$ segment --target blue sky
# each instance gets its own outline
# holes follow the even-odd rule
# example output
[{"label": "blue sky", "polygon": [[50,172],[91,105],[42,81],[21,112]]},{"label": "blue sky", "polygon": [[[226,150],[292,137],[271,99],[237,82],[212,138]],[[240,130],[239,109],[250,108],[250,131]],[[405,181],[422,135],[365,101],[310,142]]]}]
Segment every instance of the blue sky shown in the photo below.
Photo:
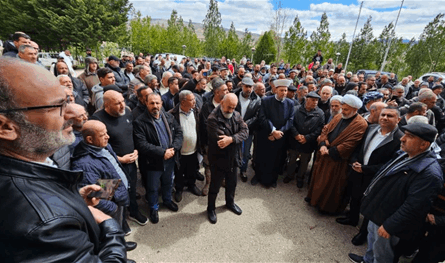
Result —
[{"label": "blue sky", "polygon": [[[361,1],[353,0],[281,0],[281,5],[288,18],[284,28],[288,29],[297,14],[308,35],[318,27],[321,15],[326,11],[330,25],[329,28],[333,39],[338,40],[344,32],[351,39],[353,33]],[[233,21],[237,30],[242,31],[246,28],[252,32],[260,34],[270,29],[278,0],[226,0],[218,2],[218,7],[222,17],[222,25],[228,29]],[[201,24],[208,10],[209,0],[130,0],[136,9],[143,14],[156,18],[168,19],[173,9],[177,10],[179,15],[186,21],[190,20]],[[437,14],[445,12],[445,1],[419,1],[407,0],[404,4],[396,30],[396,36],[408,39],[419,36],[427,24],[432,21]],[[364,2],[359,22],[357,32],[362,28],[368,17],[371,16],[374,36],[378,36],[384,27],[391,22],[395,22],[401,2],[400,0],[392,1],[368,0]]]}]

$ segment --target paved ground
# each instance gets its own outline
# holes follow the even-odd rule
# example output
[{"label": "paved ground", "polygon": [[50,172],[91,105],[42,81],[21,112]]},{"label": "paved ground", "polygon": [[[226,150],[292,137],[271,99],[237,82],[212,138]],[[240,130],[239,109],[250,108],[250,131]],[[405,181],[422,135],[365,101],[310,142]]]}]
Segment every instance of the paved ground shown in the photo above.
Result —
[{"label": "paved ground", "polygon": [[[140,226],[133,222],[129,221],[133,233],[127,237],[127,241],[135,241],[139,244],[137,249],[128,253],[128,257],[139,262],[349,262],[347,254],[351,252],[361,254],[365,252],[366,246],[356,247],[350,243],[351,238],[358,232],[356,227],[338,225],[333,216],[320,215],[314,208],[306,204],[303,200],[307,192],[307,186],[300,190],[296,186],[294,181],[285,185],[280,177],[277,188],[267,189],[259,185],[253,186],[238,179],[238,185],[235,199],[237,204],[242,208],[243,213],[240,217],[224,208],[224,189],[222,188],[217,200],[217,212],[218,222],[214,225],[209,222],[206,215],[207,197],[197,197],[184,190],[183,199],[179,204],[179,211],[175,213],[161,206],[159,213],[160,220],[158,224],[149,223],[145,226]],[[146,216],[148,212],[147,203],[140,199],[140,209]],[[249,167],[248,173],[250,182],[253,172]],[[202,187],[203,183],[198,181],[198,188]],[[144,193],[141,188],[139,192]]]}]

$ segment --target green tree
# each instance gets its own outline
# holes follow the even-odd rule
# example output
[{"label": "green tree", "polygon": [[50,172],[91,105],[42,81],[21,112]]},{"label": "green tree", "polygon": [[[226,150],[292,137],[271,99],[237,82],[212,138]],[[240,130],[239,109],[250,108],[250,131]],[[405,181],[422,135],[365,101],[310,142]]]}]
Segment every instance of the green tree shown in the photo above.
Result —
[{"label": "green tree", "polygon": [[367,69],[371,69],[376,68],[374,63],[375,49],[375,45],[372,26],[371,23],[372,19],[371,15],[367,20],[363,27],[360,31],[360,34],[356,36],[353,45],[350,58],[349,65],[348,67],[352,70]]},{"label": "green tree", "polygon": [[273,36],[273,31],[266,31],[260,38],[256,47],[255,56],[255,61],[257,62],[263,60],[265,60],[266,64],[270,64],[275,59],[277,52],[274,41]]},{"label": "green tree", "polygon": [[18,29],[25,32],[45,50],[62,49],[69,45],[77,44],[85,46],[97,46],[98,43],[104,41],[114,41],[125,34],[125,24],[128,20],[127,16],[132,6],[128,0],[95,0],[83,1],[79,0],[73,1],[51,0],[20,0],[16,1],[2,0],[0,2],[0,23],[2,26],[0,37],[5,38]]},{"label": "green tree", "polygon": [[349,51],[350,44],[346,39],[346,33],[343,33],[341,39],[336,42],[335,41],[334,47],[335,45],[335,54],[340,53],[340,55],[338,56],[338,60],[336,57],[336,61],[343,64],[343,67],[345,67],[346,59],[347,59],[347,55]]},{"label": "green tree", "polygon": [[233,21],[229,30],[226,37],[224,39],[220,44],[219,50],[221,51],[224,56],[231,58],[238,56],[239,54],[240,41],[236,32],[236,30]]},{"label": "green tree", "polygon": [[333,56],[333,52],[334,46],[332,42],[330,42],[331,34],[329,31],[329,26],[328,17],[325,11],[321,17],[320,24],[316,31],[313,31],[310,37],[311,42],[305,56],[307,60],[304,62],[309,62],[317,51],[318,50],[322,50],[324,59],[324,63],[327,62],[327,59]]},{"label": "green tree", "polygon": [[[253,40],[251,32],[249,32],[247,28],[246,28],[244,32],[243,38],[241,41],[238,54],[238,57],[243,57],[241,56],[251,54],[252,50],[252,48],[254,45],[254,40]],[[255,54],[253,60],[257,62],[255,63],[259,63],[259,61],[255,58]]]},{"label": "green tree", "polygon": [[285,32],[284,45],[285,59],[292,64],[300,63],[304,58],[305,50],[307,43],[307,33],[302,26],[300,21],[298,15],[297,15],[294,20],[292,25],[286,33]]},{"label": "green tree", "polygon": [[210,0],[209,8],[205,18],[203,21],[205,41],[204,46],[204,53],[208,56],[212,57],[216,57],[220,56],[220,52],[218,48],[222,39],[224,39],[225,32],[221,25],[222,20],[220,12],[218,10],[218,4],[216,0]]}]

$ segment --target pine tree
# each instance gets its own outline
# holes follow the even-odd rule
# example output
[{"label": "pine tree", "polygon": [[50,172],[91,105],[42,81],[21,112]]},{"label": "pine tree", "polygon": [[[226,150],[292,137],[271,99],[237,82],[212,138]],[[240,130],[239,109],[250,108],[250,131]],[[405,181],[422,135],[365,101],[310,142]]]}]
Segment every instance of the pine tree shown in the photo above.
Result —
[{"label": "pine tree", "polygon": [[351,70],[367,69],[371,69],[376,68],[374,63],[375,51],[375,45],[373,33],[372,24],[371,26],[372,17],[370,16],[365,23],[362,29],[360,30],[360,34],[356,36],[353,45],[350,58],[350,62],[349,66]]},{"label": "pine tree", "polygon": [[221,25],[222,20],[220,12],[218,10],[218,4],[216,0],[210,0],[209,8],[205,18],[203,21],[205,41],[204,46],[204,51],[207,56],[214,57],[218,57],[220,52],[219,52],[218,48],[222,39],[224,38],[224,31]]},{"label": "pine tree", "polygon": [[302,26],[300,21],[298,15],[297,15],[294,20],[293,24],[285,34],[284,43],[284,47],[285,57],[288,62],[292,64],[301,63],[304,59],[305,49],[307,42],[307,33]]},{"label": "pine tree", "polygon": [[222,40],[219,50],[223,53],[220,55],[223,55],[227,57],[233,57],[231,58],[238,56],[239,51],[240,41],[237,34],[236,35],[236,31],[233,21],[229,30],[227,34],[227,38],[226,36],[223,41]]},{"label": "pine tree", "polygon": [[327,62],[328,58],[333,56],[333,47],[332,42],[330,42],[331,33],[329,31],[329,26],[328,17],[325,11],[321,17],[320,24],[316,31],[313,31],[310,37],[311,43],[307,51],[306,56],[307,61],[311,61],[312,57],[318,50],[322,50],[324,59],[323,63]]},{"label": "pine tree", "polygon": [[273,32],[271,31],[266,31],[260,38],[256,47],[255,56],[255,61],[258,61],[265,60],[266,64],[270,63],[275,59],[277,52],[274,41],[273,36],[272,38]]}]

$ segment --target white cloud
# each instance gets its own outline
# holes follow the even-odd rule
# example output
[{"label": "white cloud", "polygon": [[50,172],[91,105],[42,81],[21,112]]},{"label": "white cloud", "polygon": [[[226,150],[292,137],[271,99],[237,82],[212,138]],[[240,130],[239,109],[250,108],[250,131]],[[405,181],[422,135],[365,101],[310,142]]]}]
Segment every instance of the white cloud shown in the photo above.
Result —
[{"label": "white cloud", "polygon": [[[311,4],[309,10],[285,9],[289,16],[287,28],[291,25],[296,15],[298,15],[303,27],[308,31],[308,35],[319,26],[321,16],[325,11],[328,15],[329,27],[333,40],[339,39],[344,32],[351,38],[353,33],[361,1],[359,0],[355,3],[347,5],[327,2]],[[223,27],[229,28],[232,20],[237,30],[242,31],[247,28],[252,32],[260,34],[265,31],[269,30],[274,13],[272,0],[226,0],[217,4],[221,14]],[[153,18],[168,19],[174,8],[185,21],[191,20],[197,23],[202,23],[207,12],[209,0],[184,0],[180,1],[170,0],[131,0],[136,10]],[[408,39],[419,36],[427,24],[439,13],[445,13],[445,6],[442,1],[405,1],[396,30],[396,36]],[[401,2],[397,1],[365,0],[357,30],[357,34],[369,16],[372,16],[372,23],[374,36],[379,36],[383,28],[391,22],[395,22]]]}]

